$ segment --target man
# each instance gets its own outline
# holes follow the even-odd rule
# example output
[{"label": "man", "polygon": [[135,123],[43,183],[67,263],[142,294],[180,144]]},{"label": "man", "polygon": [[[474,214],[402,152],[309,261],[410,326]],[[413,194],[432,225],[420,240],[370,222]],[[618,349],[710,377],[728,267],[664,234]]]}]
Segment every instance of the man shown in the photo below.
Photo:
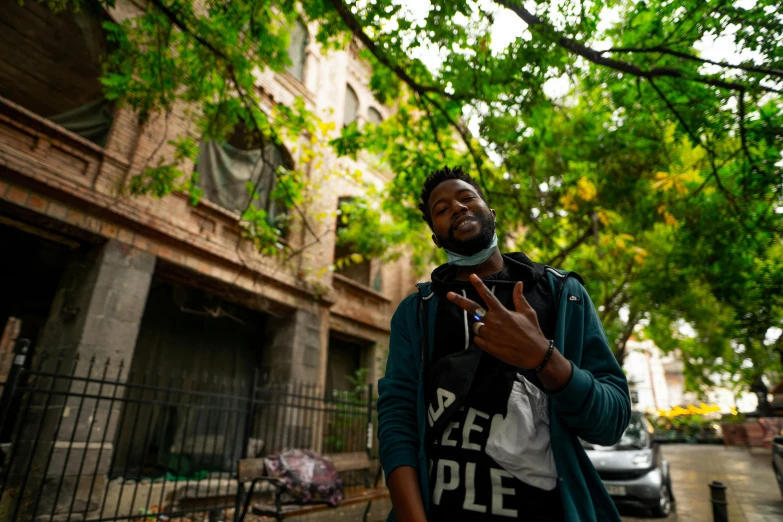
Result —
[{"label": "man", "polygon": [[393,316],[386,376],[380,379],[378,405],[380,456],[394,508],[388,519],[401,522],[438,521],[619,521],[619,515],[577,438],[602,446],[617,443],[630,420],[630,401],[626,379],[610,350],[598,317],[579,276],[534,263],[521,253],[501,255],[497,247],[494,210],[490,209],[478,184],[460,169],[446,168],[429,175],[422,191],[420,208],[433,233],[432,242],[447,251],[449,263],[434,270],[431,283],[417,284],[419,291],[404,299]]}]

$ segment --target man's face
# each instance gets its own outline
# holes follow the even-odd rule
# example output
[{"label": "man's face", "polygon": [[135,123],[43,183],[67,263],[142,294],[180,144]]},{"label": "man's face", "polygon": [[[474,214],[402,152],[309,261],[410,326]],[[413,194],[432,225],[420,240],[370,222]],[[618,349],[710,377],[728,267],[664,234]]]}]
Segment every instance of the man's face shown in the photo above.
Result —
[{"label": "man's face", "polygon": [[468,256],[475,254],[487,247],[491,242],[495,232],[495,211],[491,210],[473,187],[464,181],[454,179],[441,182],[432,192],[428,203],[432,223],[433,241],[437,246],[461,255]]}]

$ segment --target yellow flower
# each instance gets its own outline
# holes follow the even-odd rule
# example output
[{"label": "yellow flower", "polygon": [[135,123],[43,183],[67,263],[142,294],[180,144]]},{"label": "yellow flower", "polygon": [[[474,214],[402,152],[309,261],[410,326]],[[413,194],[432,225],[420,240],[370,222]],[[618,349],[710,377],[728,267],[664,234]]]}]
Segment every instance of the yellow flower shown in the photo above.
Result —
[{"label": "yellow flower", "polygon": [[591,181],[584,176],[578,180],[577,185],[577,192],[579,197],[584,201],[591,201],[596,195],[597,191],[595,187]]},{"label": "yellow flower", "polygon": [[674,216],[670,213],[667,211],[665,212],[664,213],[664,219],[667,225],[673,226],[677,226],[678,222]]}]

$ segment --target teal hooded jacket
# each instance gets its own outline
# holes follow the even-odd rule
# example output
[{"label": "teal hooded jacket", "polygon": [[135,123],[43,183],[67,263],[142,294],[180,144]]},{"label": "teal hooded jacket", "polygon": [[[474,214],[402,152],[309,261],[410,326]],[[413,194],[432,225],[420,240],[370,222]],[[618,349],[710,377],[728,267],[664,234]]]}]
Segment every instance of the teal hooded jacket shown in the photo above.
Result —
[{"label": "teal hooded jacket", "polygon": [[[610,349],[601,323],[590,298],[577,276],[539,265],[545,274],[554,295],[559,297],[555,345],[573,365],[572,377],[564,389],[550,395],[550,435],[565,515],[566,522],[595,522],[620,521],[619,514],[578,439],[602,446],[613,445],[620,439],[630,420],[631,406],[626,378]],[[385,376],[379,380],[378,429],[380,460],[387,478],[399,466],[411,466],[417,470],[425,510],[429,505],[429,467],[424,443],[426,422],[425,385],[421,377],[423,368],[423,336],[426,331],[429,347],[428,364],[434,342],[434,325],[439,298],[431,289],[431,283],[419,283],[417,292],[403,299],[392,318],[389,352]],[[424,305],[428,307],[428,324],[422,329]],[[388,521],[396,520],[393,510]]]}]

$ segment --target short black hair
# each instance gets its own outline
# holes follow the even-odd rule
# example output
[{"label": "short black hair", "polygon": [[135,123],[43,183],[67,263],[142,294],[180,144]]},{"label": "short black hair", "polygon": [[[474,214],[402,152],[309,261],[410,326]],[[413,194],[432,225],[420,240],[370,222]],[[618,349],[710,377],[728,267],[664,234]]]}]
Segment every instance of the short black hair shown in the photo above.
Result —
[{"label": "short black hair", "polygon": [[418,206],[423,215],[423,219],[432,227],[432,220],[429,208],[429,198],[436,187],[442,182],[453,179],[461,180],[471,185],[485,202],[487,201],[480,187],[476,181],[460,167],[458,166],[453,168],[445,167],[430,174],[425,181],[421,193],[421,202]]}]

